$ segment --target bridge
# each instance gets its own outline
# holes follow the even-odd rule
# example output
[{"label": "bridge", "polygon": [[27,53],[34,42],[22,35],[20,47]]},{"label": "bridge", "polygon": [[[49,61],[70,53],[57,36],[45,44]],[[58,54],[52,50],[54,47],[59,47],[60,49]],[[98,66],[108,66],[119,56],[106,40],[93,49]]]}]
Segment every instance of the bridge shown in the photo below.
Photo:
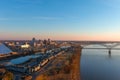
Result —
[{"label": "bridge", "polygon": [[[75,41],[77,42],[73,41],[74,42],[70,42],[75,44],[81,46],[82,49],[108,49],[109,56],[110,54],[111,56],[111,50],[120,50],[120,48],[115,48],[118,46],[120,46],[120,41]],[[85,47],[90,45],[99,45],[103,47],[104,48],[87,48]]]}]

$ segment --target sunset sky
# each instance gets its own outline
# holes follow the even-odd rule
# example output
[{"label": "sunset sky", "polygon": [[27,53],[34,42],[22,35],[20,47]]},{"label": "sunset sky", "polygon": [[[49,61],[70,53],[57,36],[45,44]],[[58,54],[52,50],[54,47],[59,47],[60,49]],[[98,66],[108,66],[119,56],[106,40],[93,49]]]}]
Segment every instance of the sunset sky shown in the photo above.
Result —
[{"label": "sunset sky", "polygon": [[22,39],[32,39],[32,37],[36,37],[38,39],[45,39],[50,38],[54,40],[103,40],[108,41],[106,40],[113,41],[120,41],[120,0],[0,0],[0,40],[9,40],[13,39],[17,40]]}]

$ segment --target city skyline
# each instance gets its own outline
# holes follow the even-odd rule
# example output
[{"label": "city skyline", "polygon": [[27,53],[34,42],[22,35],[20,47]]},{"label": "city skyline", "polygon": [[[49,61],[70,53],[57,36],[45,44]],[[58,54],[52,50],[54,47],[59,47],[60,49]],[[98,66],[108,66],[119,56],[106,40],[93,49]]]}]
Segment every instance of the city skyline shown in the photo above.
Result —
[{"label": "city skyline", "polygon": [[120,18],[120,1],[118,0],[69,0],[20,0],[0,0],[0,27],[0,40],[30,40],[34,37],[38,39],[47,39],[49,38],[53,40],[96,40],[101,41],[99,40],[106,41],[120,41],[120,36],[119,38],[120,32],[119,33],[120,27],[120,22],[119,24]]}]

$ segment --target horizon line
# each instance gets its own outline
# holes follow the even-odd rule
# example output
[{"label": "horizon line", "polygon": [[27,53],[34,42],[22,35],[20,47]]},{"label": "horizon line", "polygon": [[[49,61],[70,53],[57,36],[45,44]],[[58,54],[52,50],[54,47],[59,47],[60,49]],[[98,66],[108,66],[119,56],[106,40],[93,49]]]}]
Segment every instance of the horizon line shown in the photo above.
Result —
[{"label": "horizon line", "polygon": [[[120,39],[119,41],[117,40],[64,40],[60,39],[62,40],[55,39],[57,40],[52,39],[54,40],[51,39],[51,41],[82,41],[80,42],[84,41],[82,42],[86,41],[90,41],[94,42],[98,41],[105,42],[112,42],[112,41],[116,42],[120,42]],[[29,40],[31,39],[0,39],[0,41],[31,41],[33,39]],[[47,39],[35,39],[38,40],[49,40]]]}]

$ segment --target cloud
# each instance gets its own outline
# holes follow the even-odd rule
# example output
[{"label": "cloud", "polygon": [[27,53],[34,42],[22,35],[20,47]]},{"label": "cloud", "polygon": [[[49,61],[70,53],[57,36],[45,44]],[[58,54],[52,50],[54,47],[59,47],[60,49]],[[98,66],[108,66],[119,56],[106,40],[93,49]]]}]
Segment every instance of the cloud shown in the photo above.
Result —
[{"label": "cloud", "polygon": [[37,6],[41,6],[39,5],[43,4],[43,0],[13,0],[11,1],[15,3],[14,8],[18,9],[21,8],[28,8],[34,6],[32,5]]},{"label": "cloud", "polygon": [[0,18],[0,21],[13,20],[29,20],[27,19],[32,20],[55,20],[68,19],[78,19],[80,17],[70,16],[58,17],[44,16],[33,16],[35,17],[30,16],[28,17],[16,17],[4,18]]},{"label": "cloud", "polygon": [[32,19],[36,19],[45,20],[53,20],[66,19],[79,19],[81,17],[77,16],[79,17],[75,16],[67,16],[55,17],[43,16],[35,16],[37,17],[32,17]]},{"label": "cloud", "polygon": [[120,0],[101,0],[99,1],[106,5],[110,7],[119,8],[120,8]]},{"label": "cloud", "polygon": [[0,21],[10,20],[8,18],[0,18]]},{"label": "cloud", "polygon": [[32,17],[32,19],[36,19],[47,20],[52,20],[61,19],[57,17],[45,17],[39,16],[37,17]]},{"label": "cloud", "polygon": [[30,18],[26,17],[19,17],[7,18],[0,18],[0,22],[1,21],[14,20],[29,20],[27,19],[32,20],[57,20],[62,18],[54,17],[45,17],[39,16],[37,17],[30,17],[32,18],[28,17]]},{"label": "cloud", "polygon": [[42,2],[44,0],[15,0],[13,1],[24,3],[34,4],[37,3],[37,4]]}]

